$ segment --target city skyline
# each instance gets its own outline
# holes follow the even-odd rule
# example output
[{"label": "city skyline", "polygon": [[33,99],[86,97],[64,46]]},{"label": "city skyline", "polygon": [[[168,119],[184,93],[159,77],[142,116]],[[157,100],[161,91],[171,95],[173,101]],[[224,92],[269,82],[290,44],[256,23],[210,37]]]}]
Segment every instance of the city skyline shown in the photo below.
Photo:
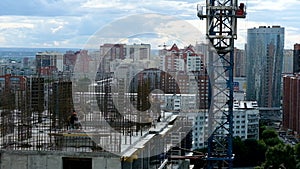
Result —
[{"label": "city skyline", "polygon": [[[198,19],[197,15],[197,4],[204,5],[205,1],[198,1],[194,0],[184,1],[156,1],[152,2],[144,1],[117,1],[89,0],[77,0],[73,1],[69,0],[36,0],[28,2],[5,0],[0,2],[2,9],[0,13],[0,46],[5,47],[51,47],[55,48],[59,47],[82,48],[92,35],[102,28],[125,17],[153,13],[177,18],[190,24],[205,34],[205,22]],[[300,4],[300,1],[293,0],[285,1],[281,0],[273,1],[269,1],[245,0],[238,3],[245,3],[247,10],[247,16],[246,20],[238,20],[238,38],[236,42],[236,47],[243,49],[246,41],[247,29],[260,26],[266,26],[279,25],[285,28],[286,32],[285,37],[285,49],[292,49],[294,44],[298,43],[300,27],[299,18],[297,21],[297,8]],[[134,20],[136,25],[125,24],[126,27],[141,25],[144,21]],[[137,42],[142,39],[136,38]],[[162,40],[159,44],[167,41]]]}]

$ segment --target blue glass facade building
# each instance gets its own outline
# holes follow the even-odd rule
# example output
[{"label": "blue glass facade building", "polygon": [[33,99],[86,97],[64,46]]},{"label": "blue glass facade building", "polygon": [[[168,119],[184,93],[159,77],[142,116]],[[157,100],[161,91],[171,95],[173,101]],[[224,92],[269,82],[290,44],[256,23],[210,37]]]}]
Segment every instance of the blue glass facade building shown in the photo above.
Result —
[{"label": "blue glass facade building", "polygon": [[283,58],[284,44],[284,28],[279,26],[265,27],[267,26],[261,26],[257,28],[248,29],[247,35],[246,58],[246,74],[247,78],[246,99],[249,100],[257,100],[259,107],[272,108],[276,107],[280,107],[281,93],[281,78]]}]

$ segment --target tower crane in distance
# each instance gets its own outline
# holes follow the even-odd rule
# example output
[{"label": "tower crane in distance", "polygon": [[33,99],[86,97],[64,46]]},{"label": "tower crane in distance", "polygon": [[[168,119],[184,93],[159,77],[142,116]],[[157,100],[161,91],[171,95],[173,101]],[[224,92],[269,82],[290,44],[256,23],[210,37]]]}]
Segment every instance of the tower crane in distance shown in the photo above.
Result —
[{"label": "tower crane in distance", "polygon": [[[207,164],[206,168],[210,169],[219,168],[227,168],[231,169],[234,156],[232,148],[233,134],[233,81],[234,51],[234,41],[237,37],[237,18],[246,18],[246,12],[244,3],[238,4],[237,0],[206,0],[206,6],[197,6],[198,13],[197,14],[200,19],[206,19],[206,36],[209,41],[211,46],[215,49],[215,54],[209,52],[208,64],[210,80],[211,90],[210,106],[208,116],[208,128],[207,149],[207,153],[204,158],[206,160]],[[220,78],[224,79],[227,85],[220,85]],[[217,99],[223,98],[226,97],[224,104]],[[222,69],[219,69],[220,65],[216,63],[222,63]],[[214,55],[218,55],[215,58]]]}]

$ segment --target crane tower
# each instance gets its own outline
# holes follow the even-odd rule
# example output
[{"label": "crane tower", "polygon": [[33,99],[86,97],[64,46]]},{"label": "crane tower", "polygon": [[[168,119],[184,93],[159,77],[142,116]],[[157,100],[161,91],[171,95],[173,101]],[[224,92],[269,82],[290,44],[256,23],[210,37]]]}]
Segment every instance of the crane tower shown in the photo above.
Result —
[{"label": "crane tower", "polygon": [[206,35],[208,40],[215,50],[215,53],[209,51],[208,68],[210,79],[211,92],[210,107],[208,115],[208,132],[207,145],[208,150],[205,158],[207,161],[207,169],[220,168],[232,168],[232,163],[234,156],[232,148],[233,128],[233,87],[234,41],[237,37],[237,18],[245,18],[246,14],[245,7],[243,3],[238,4],[237,0],[206,0],[206,6],[198,6],[198,16],[201,20],[206,18]]}]

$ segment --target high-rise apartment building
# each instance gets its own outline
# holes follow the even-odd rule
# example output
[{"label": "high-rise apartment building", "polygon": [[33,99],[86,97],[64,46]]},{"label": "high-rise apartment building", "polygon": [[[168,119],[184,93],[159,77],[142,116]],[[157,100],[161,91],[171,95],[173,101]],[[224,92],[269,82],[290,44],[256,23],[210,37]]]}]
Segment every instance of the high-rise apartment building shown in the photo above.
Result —
[{"label": "high-rise apartment building", "polygon": [[75,68],[76,74],[77,77],[81,77],[81,78],[86,76],[90,71],[90,64],[91,58],[88,52],[88,50],[81,50],[75,53],[76,55],[76,64]]},{"label": "high-rise apartment building", "polygon": [[77,55],[79,52],[78,50],[77,52],[71,51],[65,51],[67,52],[63,55],[64,71],[73,71],[76,63]]},{"label": "high-rise apartment building", "polygon": [[283,58],[283,62],[282,73],[285,74],[289,74],[293,73],[293,68],[294,64],[293,66],[294,60],[293,62],[294,56],[294,50],[292,49],[285,49],[284,52]]},{"label": "high-rise apartment building", "polygon": [[[235,101],[233,106],[233,122],[234,126],[233,133],[233,137],[239,137],[244,140],[245,139],[259,139],[259,122],[260,118],[259,116],[259,112],[256,101]],[[204,136],[208,133],[207,128],[208,124],[207,123],[208,116],[207,111],[203,110],[204,111],[199,111],[199,113],[195,116],[193,120],[194,120],[193,132],[192,131],[193,137],[193,149],[197,149],[204,148],[205,144],[205,138],[208,136]]]},{"label": "high-rise apartment building", "polygon": [[149,60],[150,58],[150,52],[151,48],[150,44],[134,44],[132,45],[126,45],[126,57],[134,60]]},{"label": "high-rise apartment building", "polygon": [[126,52],[125,48],[125,44],[104,44],[100,46],[100,56],[103,57],[108,58],[110,60],[121,59],[125,59]]},{"label": "high-rise apartment building", "polygon": [[63,55],[62,53],[52,52],[38,52],[36,55],[36,69],[38,74],[41,75],[49,75],[53,73],[53,71],[63,71]]},{"label": "high-rise apartment building", "polygon": [[300,44],[294,44],[293,60],[293,73],[299,73],[300,71]]},{"label": "high-rise apartment building", "polygon": [[300,101],[299,103],[300,95],[299,91],[300,89],[300,78],[299,74],[295,74],[297,75],[285,75],[283,78],[283,128],[288,129],[295,131],[299,134],[300,132],[300,122],[299,124],[300,118]]},{"label": "high-rise apartment building", "polygon": [[187,58],[187,70],[190,71],[198,71],[203,70],[204,64],[202,61],[202,60],[200,55],[192,56],[188,55]]},{"label": "high-rise apartment building", "polygon": [[166,48],[160,51],[161,55],[161,64],[163,64],[161,68],[163,71],[172,72],[179,71],[179,67],[177,67],[181,61],[179,61],[184,59],[181,57],[179,57],[183,55],[181,54],[180,56],[180,50],[175,43],[174,43],[170,49],[166,49]]},{"label": "high-rise apartment building", "polygon": [[99,71],[103,73],[104,72],[108,74],[114,71],[115,66],[114,65],[117,61],[117,66],[119,63],[118,59],[119,60],[130,59],[134,61],[134,62],[139,61],[149,61],[150,59],[151,48],[150,44],[134,44],[130,45],[122,44],[104,44],[100,46],[100,59],[101,57]]},{"label": "high-rise apartment building", "polygon": [[246,99],[249,100],[257,100],[259,106],[267,109],[278,110],[276,108],[280,107],[281,91],[281,77],[283,56],[284,44],[284,28],[279,26],[273,26],[271,27],[261,26],[257,28],[248,29],[247,37],[246,60],[246,74],[247,78]]},{"label": "high-rise apartment building", "polygon": [[111,61],[118,59],[125,59],[126,53],[125,44],[104,44],[100,46],[100,59],[101,57],[99,68],[99,72],[101,72],[101,76],[104,76],[104,72],[108,74],[109,74],[110,71],[111,73],[110,66]]},{"label": "high-rise apartment building", "polygon": [[235,48],[234,51],[234,67],[233,74],[234,72],[234,77],[245,77],[245,51],[240,49]]}]

